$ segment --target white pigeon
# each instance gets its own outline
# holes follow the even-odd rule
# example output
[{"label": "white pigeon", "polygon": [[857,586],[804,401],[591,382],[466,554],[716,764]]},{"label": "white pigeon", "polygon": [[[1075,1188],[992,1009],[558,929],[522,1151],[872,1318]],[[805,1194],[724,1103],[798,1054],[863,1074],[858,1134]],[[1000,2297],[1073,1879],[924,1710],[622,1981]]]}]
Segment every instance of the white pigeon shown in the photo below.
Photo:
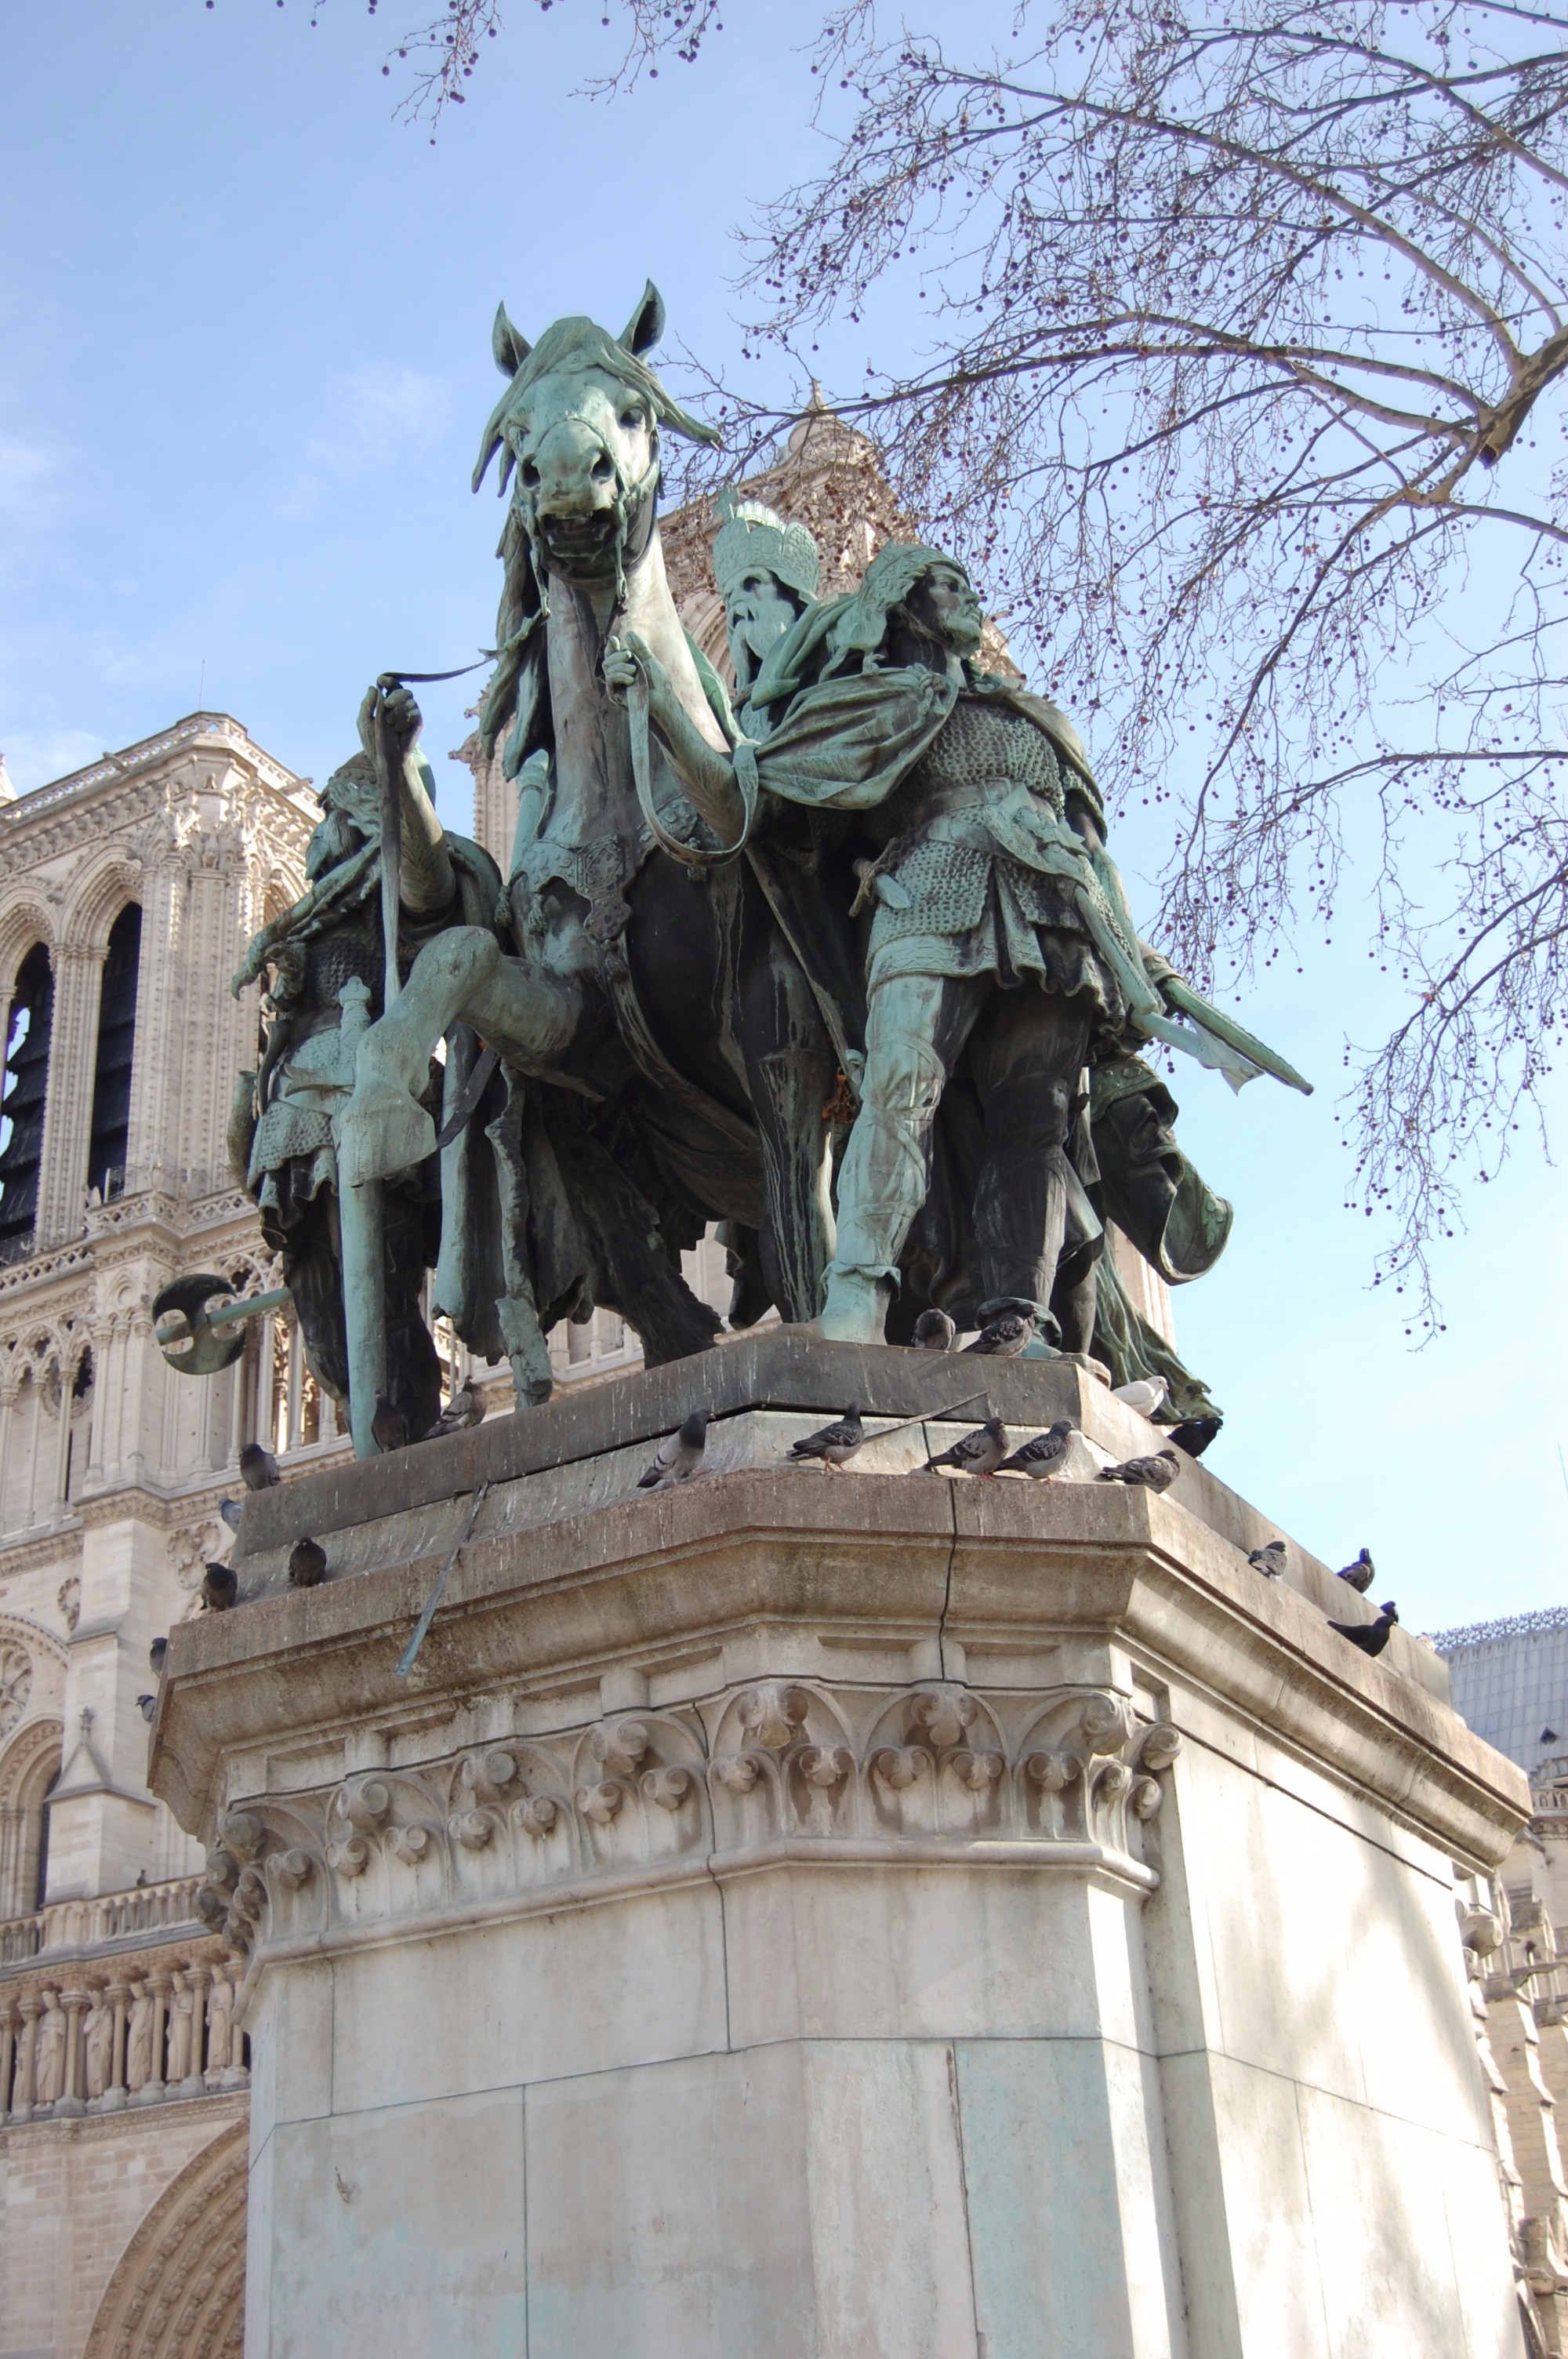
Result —
[{"label": "white pigeon", "polygon": [[1169,1392],[1169,1382],[1162,1375],[1138,1380],[1122,1386],[1114,1388],[1114,1397],[1145,1418],[1152,1418],[1163,1403]]},{"label": "white pigeon", "polygon": [[639,1488],[655,1488],[665,1482],[678,1483],[693,1478],[701,1467],[706,1443],[707,1413],[699,1410],[689,1414],[676,1433],[664,1442],[639,1480]]}]

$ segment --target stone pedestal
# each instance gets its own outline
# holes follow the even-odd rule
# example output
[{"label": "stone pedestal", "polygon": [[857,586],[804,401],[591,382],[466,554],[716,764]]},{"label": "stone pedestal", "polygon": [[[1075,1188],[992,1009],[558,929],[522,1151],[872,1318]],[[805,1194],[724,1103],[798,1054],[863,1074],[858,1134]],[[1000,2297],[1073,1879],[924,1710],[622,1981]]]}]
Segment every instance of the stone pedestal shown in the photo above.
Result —
[{"label": "stone pedestal", "polygon": [[[1509,2239],[1458,1944],[1451,1867],[1495,1864],[1530,1808],[1523,1779],[1447,1711],[1443,1665],[1403,1634],[1369,1663],[1325,1627],[1363,1609],[1295,1550],[1286,1582],[1266,1582],[1244,1556],[1274,1529],[1196,1465],[1162,1498],[1092,1483],[960,1482],[909,1471],[959,1427],[895,1436],[840,1474],[780,1462],[788,1441],[856,1397],[868,1413],[935,1409],[984,1385],[1018,1437],[1070,1413],[1102,1456],[1152,1446],[1150,1430],[1081,1371],[809,1344],[786,1330],[378,1462],[303,1479],[246,1505],[240,1609],[175,1631],[154,1739],[154,1787],[211,1845],[209,1908],[244,1949],[254,2065],[247,2359],[1519,2359]],[[703,1476],[654,1495],[634,1487],[654,1442],[701,1400],[716,1412]],[[394,1668],[479,1481],[492,1485],[411,1680]],[[327,1583],[289,1593],[287,1545],[307,1530],[327,1547]]]}]

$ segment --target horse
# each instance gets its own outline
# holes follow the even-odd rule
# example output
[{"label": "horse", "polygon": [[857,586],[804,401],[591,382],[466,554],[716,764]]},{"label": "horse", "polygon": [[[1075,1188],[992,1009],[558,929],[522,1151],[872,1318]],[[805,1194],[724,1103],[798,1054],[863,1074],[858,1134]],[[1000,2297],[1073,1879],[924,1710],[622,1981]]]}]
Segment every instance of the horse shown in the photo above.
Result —
[{"label": "horse", "polygon": [[[713,431],[676,406],[643,358],[663,336],[665,306],[652,283],[620,338],[579,316],[557,321],[532,345],[499,309],[492,351],[508,386],[486,427],[472,488],[501,452],[500,492],[513,489],[499,550],[504,568],[495,670],[481,713],[481,741],[520,782],[519,829],[508,890],[514,953],[482,928],[449,928],[420,952],[397,999],[361,1039],[353,1093],[338,1126],[345,1182],[381,1179],[422,1161],[437,1142],[425,1107],[431,1049],[462,1025],[500,1053],[515,1089],[543,1083],[550,1105],[587,1125],[570,1183],[578,1213],[594,1171],[636,1154],[659,1184],[642,1191],[689,1219],[728,1222],[754,1257],[745,1316],[773,1303],[787,1321],[815,1318],[833,1244],[830,1133],[823,1110],[835,1093],[839,1061],[812,993],[746,857],[688,867],[677,857],[681,827],[699,827],[654,741],[642,755],[654,810],[640,802],[628,709],[603,679],[604,653],[621,631],[634,631],[661,658],[696,728],[719,751],[732,743],[723,692],[684,632],[668,584],[657,518],[662,430],[713,441]],[[692,1346],[690,1323],[671,1316],[667,1221],[653,1260],[624,1250],[627,1210],[606,1195],[599,1225],[617,1230],[620,1256],[599,1254],[596,1295],[639,1329],[651,1362]],[[527,1294],[514,1238],[507,1292]]]}]

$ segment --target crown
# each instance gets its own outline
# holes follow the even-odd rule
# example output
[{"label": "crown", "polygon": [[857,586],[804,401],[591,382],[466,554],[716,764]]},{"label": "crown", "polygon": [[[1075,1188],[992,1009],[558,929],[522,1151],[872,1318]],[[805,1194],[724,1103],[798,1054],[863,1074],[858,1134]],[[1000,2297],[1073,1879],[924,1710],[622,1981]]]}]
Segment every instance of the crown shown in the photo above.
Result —
[{"label": "crown", "polygon": [[804,525],[788,521],[760,502],[743,500],[731,505],[713,544],[712,560],[716,583],[726,603],[747,571],[760,565],[807,601],[816,596],[820,569],[816,541]]}]

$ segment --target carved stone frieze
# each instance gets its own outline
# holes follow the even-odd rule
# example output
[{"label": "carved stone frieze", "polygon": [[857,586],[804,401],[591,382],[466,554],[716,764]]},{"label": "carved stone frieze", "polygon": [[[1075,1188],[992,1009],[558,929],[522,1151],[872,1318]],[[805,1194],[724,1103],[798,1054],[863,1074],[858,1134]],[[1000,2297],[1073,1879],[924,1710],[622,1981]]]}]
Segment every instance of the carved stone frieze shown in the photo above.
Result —
[{"label": "carved stone frieze", "polygon": [[1143,1891],[1156,1880],[1140,1854],[1141,1829],[1162,1806],[1162,1780],[1182,1741],[1172,1726],[1138,1720],[1125,1697],[1085,1688],[995,1697],[945,1682],[881,1692],[796,1681],[747,1686],[701,1710],[617,1715],[557,1737],[508,1739],[430,1762],[352,1774],[324,1791],[249,1798],[220,1820],[198,1908],[239,1951],[487,1906],[522,1905],[601,1879],[740,1872],[795,1844],[852,1843],[857,1856],[959,1858],[1102,1870]]}]

